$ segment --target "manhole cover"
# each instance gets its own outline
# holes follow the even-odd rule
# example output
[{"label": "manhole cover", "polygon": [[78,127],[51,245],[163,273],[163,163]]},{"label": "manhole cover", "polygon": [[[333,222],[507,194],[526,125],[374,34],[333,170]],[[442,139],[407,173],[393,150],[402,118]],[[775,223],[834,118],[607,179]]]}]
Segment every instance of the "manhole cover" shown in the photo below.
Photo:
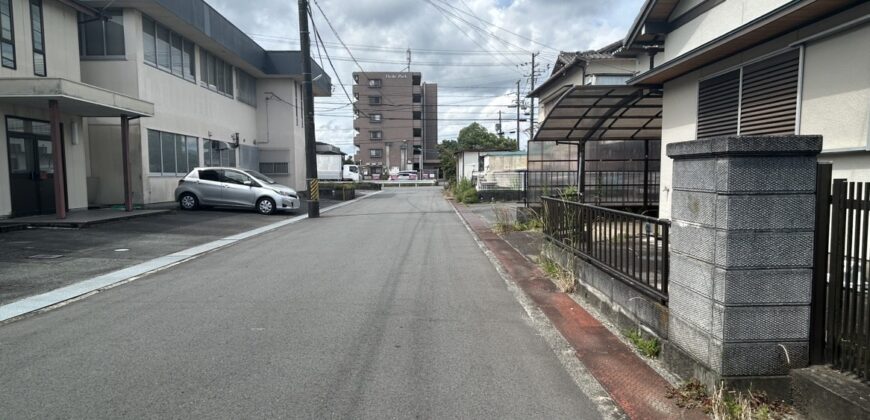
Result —
[{"label": "manhole cover", "polygon": [[27,258],[34,259],[57,259],[63,257],[63,255],[54,255],[41,254],[37,255],[34,255]]}]

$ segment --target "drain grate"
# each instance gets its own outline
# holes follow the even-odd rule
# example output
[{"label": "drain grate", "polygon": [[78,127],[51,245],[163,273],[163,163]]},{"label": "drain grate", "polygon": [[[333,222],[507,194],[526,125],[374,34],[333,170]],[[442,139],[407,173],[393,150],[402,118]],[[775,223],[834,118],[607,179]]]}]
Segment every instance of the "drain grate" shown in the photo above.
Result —
[{"label": "drain grate", "polygon": [[27,257],[30,259],[41,259],[45,260],[58,259],[63,257],[63,255],[55,254],[37,254],[39,255],[34,255]]}]

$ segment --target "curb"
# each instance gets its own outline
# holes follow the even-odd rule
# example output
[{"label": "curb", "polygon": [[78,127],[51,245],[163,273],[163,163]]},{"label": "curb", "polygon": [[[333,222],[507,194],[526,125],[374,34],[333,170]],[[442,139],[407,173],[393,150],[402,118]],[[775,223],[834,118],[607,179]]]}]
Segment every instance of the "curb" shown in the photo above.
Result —
[{"label": "curb", "polygon": [[451,202],[456,212],[481,246],[496,266],[505,272],[506,279],[524,292],[524,296],[543,312],[555,328],[574,350],[574,355],[629,418],[636,419],[682,418],[691,419],[707,418],[701,411],[680,409],[673,401],[665,397],[665,393],[670,384],[642,360],[618,338],[570,297],[558,290],[538,266],[530,262],[513,247],[494,233],[479,216],[469,211],[464,207]]},{"label": "curb", "polygon": [[[144,262],[136,265],[78,282],[43,294],[32,296],[4,305],[0,307],[0,325],[17,320],[23,317],[53,309],[99,292],[140,278],[153,273],[196,258],[203,255],[235,244],[240,241],[264,234],[288,225],[294,224],[309,218],[305,214],[248,231],[239,233]],[[379,191],[321,209],[322,214],[351,204],[380,193]]]}]

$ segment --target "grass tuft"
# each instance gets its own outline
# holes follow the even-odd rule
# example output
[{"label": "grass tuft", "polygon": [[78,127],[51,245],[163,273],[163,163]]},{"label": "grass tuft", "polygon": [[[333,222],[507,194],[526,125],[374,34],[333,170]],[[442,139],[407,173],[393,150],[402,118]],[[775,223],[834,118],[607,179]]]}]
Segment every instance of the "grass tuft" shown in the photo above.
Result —
[{"label": "grass tuft", "polygon": [[676,388],[670,388],[665,397],[675,400],[677,407],[692,409],[700,409],[714,419],[719,420],[774,420],[794,418],[794,412],[791,407],[780,401],[771,400],[762,392],[751,391],[743,392],[725,389],[723,385],[719,387],[710,395],[705,387],[696,378]]},{"label": "grass tuft", "polygon": [[640,352],[643,355],[650,358],[658,358],[661,349],[659,340],[655,338],[644,338],[640,331],[632,329],[624,332],[624,334],[628,339]]},{"label": "grass tuft", "polygon": [[572,274],[563,269],[554,261],[543,256],[538,256],[538,264],[545,273],[557,286],[563,293],[571,293],[575,291],[575,280]]}]

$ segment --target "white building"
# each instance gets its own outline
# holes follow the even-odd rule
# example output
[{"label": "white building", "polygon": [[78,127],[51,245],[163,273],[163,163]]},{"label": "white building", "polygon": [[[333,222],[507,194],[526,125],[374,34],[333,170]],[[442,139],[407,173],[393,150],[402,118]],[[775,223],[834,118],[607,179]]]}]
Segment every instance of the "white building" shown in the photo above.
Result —
[{"label": "white building", "polygon": [[660,216],[670,216],[672,164],[665,154],[665,144],[721,135],[773,135],[794,134],[823,136],[823,152],[818,159],[833,162],[833,177],[862,182],[870,181],[870,28],[870,2],[850,0],[802,1],[776,0],[693,0],[669,1],[647,0],[624,42],[625,49],[654,55],[654,64],[629,81],[633,85],[661,85],[663,90],[661,199]]},{"label": "white building", "polygon": [[[301,55],[296,51],[266,51],[202,0],[133,0],[117,1],[11,0],[0,2],[0,138],[0,217],[53,213],[125,202],[122,124],[129,124],[129,194],[133,203],[147,205],[172,201],[177,180],[194,166],[222,165],[261,169],[280,182],[303,190],[305,181]],[[329,96],[330,77],[324,75],[314,82],[315,96]],[[58,135],[52,138],[50,103],[58,109]],[[65,177],[55,176],[54,168],[62,165]],[[323,72],[314,64],[314,76]]]}]

